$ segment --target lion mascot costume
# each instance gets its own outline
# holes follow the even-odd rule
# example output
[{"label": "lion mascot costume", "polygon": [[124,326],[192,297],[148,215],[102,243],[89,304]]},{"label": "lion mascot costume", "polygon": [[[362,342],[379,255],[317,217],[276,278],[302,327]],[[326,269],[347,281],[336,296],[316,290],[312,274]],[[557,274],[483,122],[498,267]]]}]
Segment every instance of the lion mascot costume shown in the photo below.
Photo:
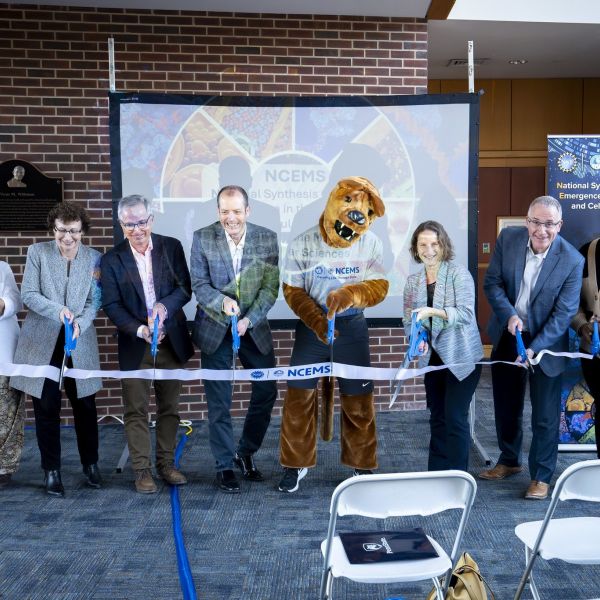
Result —
[{"label": "lion mascot costume", "polygon": [[[368,327],[362,309],[381,303],[386,297],[389,285],[382,267],[382,243],[369,229],[374,220],[384,214],[385,208],[377,190],[369,180],[361,177],[350,177],[340,180],[331,192],[318,224],[294,239],[288,248],[283,275],[283,293],[287,303],[300,320],[297,325],[290,366],[326,362],[330,359],[327,341],[328,319],[335,317],[335,339],[333,353],[336,362],[360,366],[370,366]],[[280,461],[285,471],[278,487],[281,492],[295,492],[309,467],[316,466],[318,406],[317,389],[318,379],[289,381],[283,408],[280,449]],[[354,469],[355,474],[369,473],[377,467],[376,449],[377,445],[372,381],[339,378],[341,409],[341,462]],[[324,378],[321,424],[321,436],[326,440],[333,438],[333,378]]]}]

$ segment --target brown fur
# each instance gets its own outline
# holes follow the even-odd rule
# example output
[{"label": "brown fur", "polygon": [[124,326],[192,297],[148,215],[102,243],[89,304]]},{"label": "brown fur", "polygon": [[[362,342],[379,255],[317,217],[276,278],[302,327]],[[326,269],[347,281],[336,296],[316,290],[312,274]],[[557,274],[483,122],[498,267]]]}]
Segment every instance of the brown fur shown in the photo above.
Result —
[{"label": "brown fur", "polygon": [[[298,468],[315,466],[317,459],[317,428],[318,408],[317,391],[297,388],[288,388],[284,403],[280,439],[280,464],[285,467]],[[341,395],[341,462],[353,468],[364,469],[377,469],[377,447],[373,393],[358,395]]]},{"label": "brown fur", "polygon": [[282,466],[293,468],[312,467],[316,465],[317,419],[318,413],[317,390],[312,390],[288,387],[284,401],[280,437],[280,462]]},{"label": "brown fur", "polygon": [[376,305],[385,299],[389,288],[389,282],[383,278],[376,280],[368,280],[354,284],[349,284],[342,286],[336,290],[332,290],[328,295],[326,303],[328,310],[327,318],[332,318],[335,314],[343,312],[351,308],[364,308]]},{"label": "brown fur", "polygon": [[282,283],[282,288],[284,297],[287,303],[295,314],[303,321],[308,328],[312,330],[323,343],[327,344],[327,318],[323,312],[322,308],[314,301],[304,289]]},{"label": "brown fur", "polygon": [[373,393],[357,395],[341,395],[341,463],[356,469],[377,469],[377,444]]},{"label": "brown fur", "polygon": [[[320,231],[324,241],[331,247],[344,248],[351,246],[365,233],[376,218],[384,215],[385,207],[376,189],[370,181],[361,177],[351,177],[341,180],[331,192],[324,211],[319,221]],[[357,234],[352,240],[343,239],[336,231],[335,225],[337,220]],[[366,221],[362,224],[356,223],[348,216],[351,211],[358,211],[364,215]]]}]

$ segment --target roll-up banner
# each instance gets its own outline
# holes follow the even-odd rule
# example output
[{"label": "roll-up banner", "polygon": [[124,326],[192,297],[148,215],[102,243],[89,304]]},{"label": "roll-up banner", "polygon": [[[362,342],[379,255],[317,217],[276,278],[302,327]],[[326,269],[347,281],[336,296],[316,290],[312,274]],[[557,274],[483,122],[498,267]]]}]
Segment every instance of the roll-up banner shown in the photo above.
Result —
[{"label": "roll-up banner", "polygon": [[[548,194],[556,198],[562,206],[563,224],[560,234],[578,249],[592,240],[600,236],[600,135],[548,135],[548,153],[547,162]],[[590,394],[582,374],[580,360],[571,360],[567,371],[563,374],[562,407],[559,447],[564,450],[588,449],[595,450],[595,440],[592,411],[594,399]],[[577,351],[578,339],[575,332],[570,330],[570,351]]]}]

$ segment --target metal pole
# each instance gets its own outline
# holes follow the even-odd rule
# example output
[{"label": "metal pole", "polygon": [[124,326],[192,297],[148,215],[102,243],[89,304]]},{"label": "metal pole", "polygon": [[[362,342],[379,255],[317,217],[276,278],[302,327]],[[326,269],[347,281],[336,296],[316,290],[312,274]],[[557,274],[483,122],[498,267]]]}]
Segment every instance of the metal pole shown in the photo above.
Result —
[{"label": "metal pole", "polygon": [[109,86],[110,92],[116,92],[115,75],[115,71],[114,48],[114,38],[110,37],[108,40],[109,67]]},{"label": "metal pole", "polygon": [[474,48],[473,41],[468,41],[468,77],[469,93],[474,93],[475,89],[474,80]]}]

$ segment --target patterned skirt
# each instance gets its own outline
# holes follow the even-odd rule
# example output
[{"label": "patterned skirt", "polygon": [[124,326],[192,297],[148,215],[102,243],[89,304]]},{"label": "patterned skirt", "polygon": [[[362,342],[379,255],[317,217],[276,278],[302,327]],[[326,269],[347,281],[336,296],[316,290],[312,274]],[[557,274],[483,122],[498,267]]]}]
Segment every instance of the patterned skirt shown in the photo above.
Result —
[{"label": "patterned skirt", "polygon": [[0,376],[0,474],[14,473],[18,468],[24,441],[24,428],[25,408],[24,393],[9,387],[9,378],[5,376]]}]

